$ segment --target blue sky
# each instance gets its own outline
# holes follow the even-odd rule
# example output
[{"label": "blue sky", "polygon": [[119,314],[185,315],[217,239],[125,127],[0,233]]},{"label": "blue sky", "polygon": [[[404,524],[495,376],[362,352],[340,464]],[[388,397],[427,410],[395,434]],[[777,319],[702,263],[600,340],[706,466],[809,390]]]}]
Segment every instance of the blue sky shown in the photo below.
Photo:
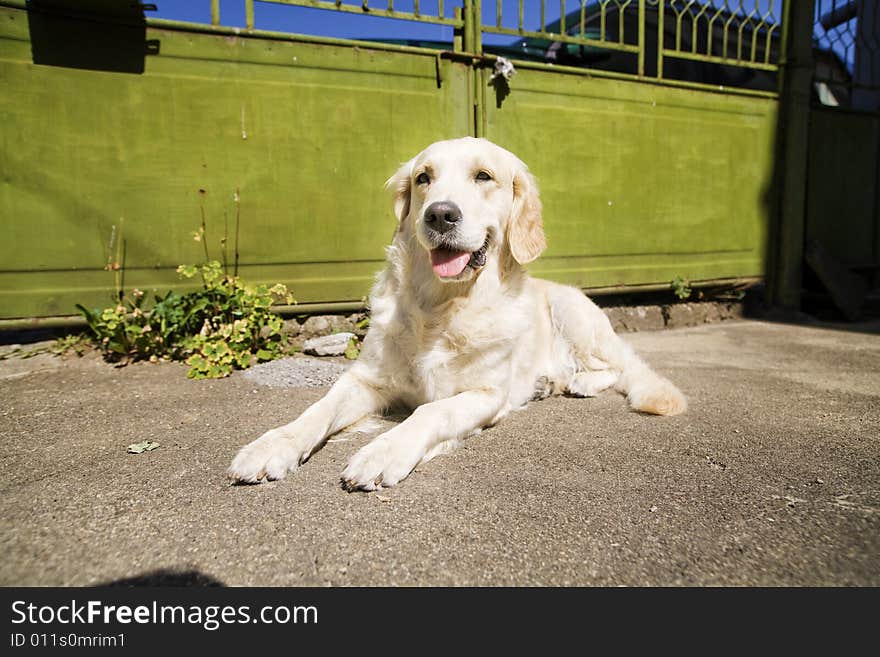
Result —
[{"label": "blue sky", "polygon": [[[407,38],[452,41],[452,29],[448,27],[355,14],[277,4],[257,1],[255,5],[255,22],[256,28],[342,38]],[[155,0],[159,11],[148,14],[155,17],[208,23],[210,19],[210,0]],[[245,23],[244,0],[221,0],[221,21],[224,25],[244,27]],[[527,27],[537,28],[540,23],[540,0],[524,0],[524,22]],[[502,0],[503,24],[510,27],[517,27],[518,0]],[[559,18],[561,6],[559,0],[546,0],[545,21],[550,22]],[[496,0],[484,0],[484,21],[494,23],[496,16]],[[421,11],[425,14],[438,15],[438,0],[420,0]],[[444,16],[453,17],[454,8],[463,6],[463,0],[444,0]],[[394,10],[413,12],[414,0],[393,0]],[[483,40],[489,43],[509,43],[514,37],[485,35]],[[566,0],[567,13],[579,7],[579,0]],[[371,6],[383,9],[387,6],[387,0],[370,0]],[[344,0],[345,4],[360,7],[360,0]]]},{"label": "blue sky", "polygon": [[[281,5],[265,2],[255,2],[255,24],[258,29],[271,30],[347,38],[414,38],[452,40],[452,28],[338,12]],[[148,15],[155,17],[206,23],[210,23],[210,0],[154,0],[159,10]],[[244,0],[220,0],[221,24],[245,27]],[[437,0],[422,0],[420,4],[423,12],[437,14]],[[396,0],[393,7],[402,11],[412,11],[414,0]],[[461,6],[461,0],[445,0],[444,13],[451,17],[453,6]],[[386,0],[372,0],[372,5],[384,8]],[[346,4],[359,6],[360,2],[346,0]]]}]

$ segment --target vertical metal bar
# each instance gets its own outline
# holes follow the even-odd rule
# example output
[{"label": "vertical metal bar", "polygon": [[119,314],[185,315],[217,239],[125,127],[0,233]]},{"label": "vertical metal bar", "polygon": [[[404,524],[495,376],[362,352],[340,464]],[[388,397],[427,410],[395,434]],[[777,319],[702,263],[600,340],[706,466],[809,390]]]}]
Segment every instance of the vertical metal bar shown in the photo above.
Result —
[{"label": "vertical metal bar", "polygon": [[245,6],[246,28],[248,30],[254,30],[254,0],[245,0]]},{"label": "vertical metal bar", "polygon": [[717,11],[714,4],[710,3],[706,9],[700,11],[700,16],[705,15],[706,21],[706,31],[707,35],[705,47],[705,54],[708,56],[713,56],[712,44],[714,33],[714,27],[717,16]]},{"label": "vertical metal bar", "polygon": [[749,56],[749,63],[756,63],[757,52],[757,48],[758,26],[752,30],[752,34],[751,45]]},{"label": "vertical metal bar", "polygon": [[[474,69],[474,87],[473,91],[474,109],[474,121],[475,137],[485,137],[485,98],[484,89],[485,83],[482,66],[476,65]],[[473,0],[472,5],[473,39],[473,51],[478,57],[482,55],[482,0]]]},{"label": "vertical metal bar", "polygon": [[[704,54],[711,56],[713,53],[712,49],[712,45],[714,30],[714,22],[717,17],[717,13],[709,19],[707,26],[707,34],[706,53]],[[714,9],[714,6],[711,8]]]},{"label": "vertical metal bar", "polygon": [[675,50],[679,52],[681,51],[681,27],[683,16],[683,14],[676,14],[675,39]]},{"label": "vertical metal bar", "polygon": [[220,9],[219,0],[211,0],[211,24],[215,26],[220,25]]},{"label": "vertical metal bar", "polygon": [[[765,44],[765,50],[764,63],[768,65],[771,61],[771,49],[773,33],[778,27],[778,18],[776,23],[773,23],[767,33],[767,38]],[[770,0],[769,4],[768,13],[769,17],[774,17],[774,0]]]},{"label": "vertical metal bar", "polygon": [[[475,91],[476,87],[475,74],[476,72],[473,66],[466,67],[467,81],[467,104],[466,109],[468,125],[468,131],[470,135],[477,136]],[[467,53],[474,53],[474,40],[473,33],[474,29],[473,20],[473,0],[463,0],[463,5],[461,13],[464,22],[462,30],[463,40],[463,50]]]},{"label": "vertical metal bar", "polygon": [[645,0],[639,0],[638,12],[639,10],[638,21],[638,77],[644,77],[645,69],[645,35],[646,11]]},{"label": "vertical metal bar", "polygon": [[539,32],[545,32],[546,18],[546,3],[545,5],[546,0],[540,0],[540,25]]},{"label": "vertical metal bar", "polygon": [[664,57],[665,37],[665,0],[659,0],[658,9],[658,23],[657,46],[657,78],[662,80],[663,76]]},{"label": "vertical metal bar", "polygon": [[479,86],[481,91],[479,98],[480,106],[480,118],[481,120],[479,137],[488,137],[488,111],[485,109],[489,107],[488,98],[488,92],[489,86],[488,82],[489,70],[482,67],[478,73]]},{"label": "vertical metal bar", "polygon": [[502,0],[496,0],[496,26],[500,28],[502,27]]},{"label": "vertical metal bar", "polygon": [[[420,0],[414,0],[414,14],[417,19],[420,15]],[[366,1],[364,4],[366,5]]]},{"label": "vertical metal bar", "polygon": [[[780,11],[782,24],[782,29],[779,56],[780,78],[782,78],[784,69],[787,63],[788,55],[788,44],[790,37],[790,22],[789,17],[791,0],[783,0]],[[783,80],[779,79],[779,91],[781,94]],[[819,4],[823,0],[818,0]]]},{"label": "vertical metal bar", "polygon": [[795,311],[800,307],[801,296],[806,207],[806,193],[810,106],[813,57],[812,47],[814,0],[787,0],[784,4],[784,60],[781,67],[782,84],[778,123],[778,175],[775,179],[777,187],[778,219],[773,242],[773,260],[767,265],[771,283],[768,287],[771,304]]},{"label": "vertical metal bar", "polygon": [[[462,27],[455,27],[453,33],[453,52],[460,52],[464,50],[463,36],[464,30]],[[462,18],[462,9],[459,7],[454,7],[453,17],[459,22]]]},{"label": "vertical metal bar", "polygon": [[444,15],[444,0],[438,0],[438,17],[443,17]]},{"label": "vertical metal bar", "polygon": [[580,35],[583,39],[585,32],[585,6],[586,8],[585,0],[580,0]]},{"label": "vertical metal bar", "polygon": [[560,0],[560,34],[566,34],[566,13],[565,0]]},{"label": "vertical metal bar", "polygon": [[519,31],[522,32],[524,23],[524,17],[523,0],[519,0],[518,19],[518,23]]},{"label": "vertical metal bar", "polygon": [[742,55],[743,33],[745,23],[741,22],[738,28],[737,33],[737,39],[736,58],[737,62],[742,61]]},{"label": "vertical metal bar", "polygon": [[473,0],[474,26],[474,51],[476,54],[481,56],[483,54],[482,47],[482,18],[483,14],[482,9],[482,0]]},{"label": "vertical metal bar", "polygon": [[732,22],[737,15],[735,11],[731,9],[729,18],[724,22],[723,41],[722,52],[722,56],[726,58],[728,57],[729,47],[729,29]]},{"label": "vertical metal bar", "polygon": [[472,13],[472,0],[464,0],[462,11],[464,21],[463,30],[463,48],[465,52],[473,52],[473,37],[472,33],[473,29]]}]

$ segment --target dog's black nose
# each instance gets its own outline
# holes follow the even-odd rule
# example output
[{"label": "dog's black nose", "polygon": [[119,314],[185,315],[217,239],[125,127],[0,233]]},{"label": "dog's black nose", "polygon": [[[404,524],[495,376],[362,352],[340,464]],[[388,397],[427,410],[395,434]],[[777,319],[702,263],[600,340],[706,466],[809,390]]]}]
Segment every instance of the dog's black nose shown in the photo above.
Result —
[{"label": "dog's black nose", "polygon": [[439,232],[446,232],[452,229],[462,218],[462,213],[459,207],[455,203],[447,201],[433,202],[426,210],[424,215],[425,221],[430,227]]}]

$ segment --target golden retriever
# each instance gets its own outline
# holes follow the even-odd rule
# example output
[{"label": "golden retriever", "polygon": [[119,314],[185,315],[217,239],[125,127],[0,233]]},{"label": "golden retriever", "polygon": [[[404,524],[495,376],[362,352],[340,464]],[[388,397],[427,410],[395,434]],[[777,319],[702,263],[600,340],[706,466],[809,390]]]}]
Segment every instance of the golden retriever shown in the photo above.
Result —
[{"label": "golden retriever", "polygon": [[511,153],[486,140],[468,137],[434,143],[399,168],[386,185],[393,191],[398,227],[387,253],[387,267],[378,277],[370,297],[371,323],[360,357],[323,397],[290,424],[269,431],[239,451],[227,473],[235,482],[250,483],[281,478],[307,460],[331,435],[397,402],[415,410],[406,420],[372,440],[351,458],[341,475],[348,489],[372,490],[397,484],[420,464],[533,400],[560,393],[589,398],[612,386],[625,394],[634,410],[672,416],[686,411],[686,399],[672,383],[652,371],[613,330],[607,316],[578,289],[529,277],[523,265],[535,260],[546,247],[537,184],[524,163]]}]

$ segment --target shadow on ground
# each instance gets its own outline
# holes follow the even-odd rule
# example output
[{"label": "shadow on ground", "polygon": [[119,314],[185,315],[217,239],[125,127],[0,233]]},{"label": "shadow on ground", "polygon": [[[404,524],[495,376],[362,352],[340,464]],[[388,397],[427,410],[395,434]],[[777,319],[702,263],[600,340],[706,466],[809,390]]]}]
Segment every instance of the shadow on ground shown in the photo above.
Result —
[{"label": "shadow on ground", "polygon": [[170,569],[161,569],[130,577],[98,583],[98,586],[109,587],[154,587],[158,586],[169,587],[221,587],[226,586],[220,580],[196,570],[187,570],[181,571]]}]

